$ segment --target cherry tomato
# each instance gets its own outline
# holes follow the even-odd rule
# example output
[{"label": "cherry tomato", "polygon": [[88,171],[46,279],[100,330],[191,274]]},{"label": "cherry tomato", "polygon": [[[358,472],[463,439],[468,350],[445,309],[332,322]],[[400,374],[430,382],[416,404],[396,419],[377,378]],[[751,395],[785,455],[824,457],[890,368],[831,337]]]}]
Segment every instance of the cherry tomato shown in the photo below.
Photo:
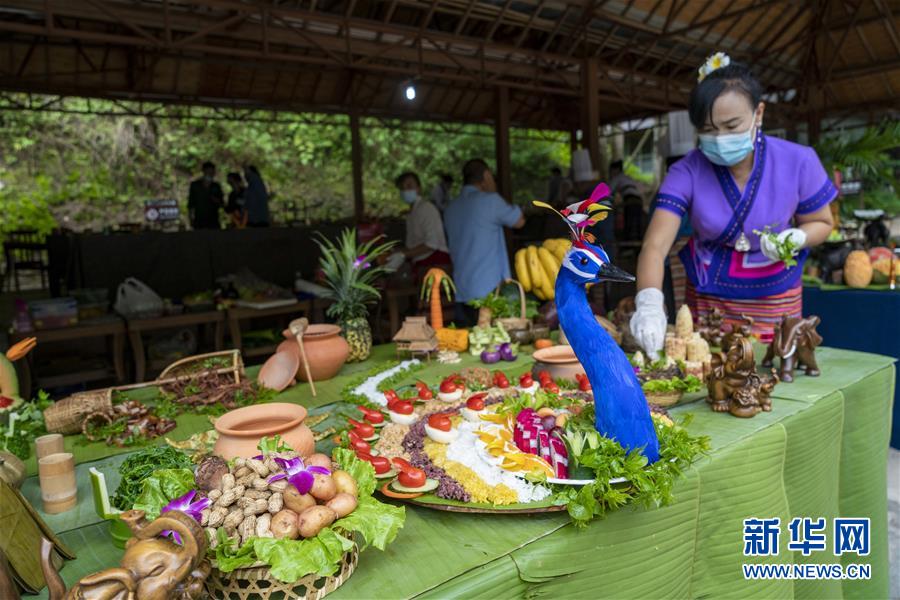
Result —
[{"label": "cherry tomato", "polygon": [[521,376],[519,380],[520,387],[531,387],[534,383],[532,376],[530,372],[527,372]]},{"label": "cherry tomato", "polygon": [[13,399],[5,396],[0,396],[0,408],[6,408],[12,405],[13,403]]},{"label": "cherry tomato", "polygon": [[457,389],[457,384],[453,381],[449,379],[445,379],[440,385],[440,392],[445,393],[454,393]]},{"label": "cherry tomato", "polygon": [[545,370],[542,370],[538,372],[538,378],[540,382],[544,382],[546,380],[552,380],[552,378],[549,372]]},{"label": "cherry tomato", "polygon": [[418,398],[422,400],[429,400],[433,398],[433,393],[431,389],[423,382],[419,381],[415,383],[418,390]]},{"label": "cherry tomato", "polygon": [[407,460],[400,457],[394,457],[391,462],[400,470],[410,469],[414,468]]},{"label": "cherry tomato", "polygon": [[591,383],[585,374],[576,375],[579,385],[579,390],[583,392],[591,391],[592,389]]},{"label": "cherry tomato", "polygon": [[554,381],[547,381],[542,387],[545,391],[557,394],[561,391],[558,386]]},{"label": "cherry tomato", "polygon": [[398,397],[396,393],[393,389],[390,389],[383,392],[384,396],[388,403],[389,405],[393,399],[397,401]]},{"label": "cherry tomato", "polygon": [[424,470],[413,468],[402,470],[398,478],[399,483],[404,486],[410,488],[416,488],[424,486],[427,478]]},{"label": "cherry tomato", "polygon": [[361,405],[356,407],[363,413],[365,421],[374,424],[378,424],[384,422],[384,415],[380,411],[367,408],[367,407]]},{"label": "cherry tomato", "polygon": [[466,404],[467,408],[474,411],[479,411],[484,410],[485,404],[484,399],[487,394],[475,394],[467,399]]},{"label": "cherry tomato", "polygon": [[371,464],[372,464],[375,470],[376,474],[381,474],[386,473],[391,470],[391,463],[387,458],[380,456],[373,456],[369,454],[356,453],[360,459],[365,460]]},{"label": "cherry tomato", "polygon": [[452,424],[449,416],[440,414],[434,414],[429,416],[428,421],[428,425],[436,429],[449,432],[452,428]]},{"label": "cherry tomato", "polygon": [[409,415],[413,414],[414,408],[412,403],[408,401],[404,401],[398,400],[390,407],[390,410],[395,413],[403,415]]},{"label": "cherry tomato", "polygon": [[508,388],[510,384],[505,374],[501,371],[495,371],[494,373],[493,380],[494,386],[503,389]]},{"label": "cherry tomato", "polygon": [[350,445],[353,450],[357,452],[370,452],[371,448],[369,444],[365,441],[358,438],[354,439],[350,438]]},{"label": "cherry tomato", "polygon": [[357,421],[351,418],[348,418],[348,423],[352,426],[354,431],[362,438],[367,438],[372,437],[375,433],[375,428],[370,424]]}]

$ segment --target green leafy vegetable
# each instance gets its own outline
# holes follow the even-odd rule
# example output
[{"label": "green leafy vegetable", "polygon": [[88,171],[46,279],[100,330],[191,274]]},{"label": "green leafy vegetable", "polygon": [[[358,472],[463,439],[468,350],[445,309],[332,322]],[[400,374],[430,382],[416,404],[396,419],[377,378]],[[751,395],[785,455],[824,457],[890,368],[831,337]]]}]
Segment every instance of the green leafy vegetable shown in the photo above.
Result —
[{"label": "green leafy vegetable", "polygon": [[669,379],[656,379],[647,381],[642,384],[642,388],[645,393],[672,393],[677,392],[686,393],[690,393],[698,391],[702,388],[702,383],[700,379],[693,375],[689,375],[684,378],[677,377],[673,377]]},{"label": "green leafy vegetable", "polygon": [[280,435],[276,434],[275,436],[261,438],[257,446],[258,450],[263,454],[266,455],[278,452],[288,452],[293,450],[290,446],[284,443]]},{"label": "green leafy vegetable", "polygon": [[0,424],[0,450],[5,450],[26,461],[29,457],[34,438],[47,433],[42,412],[53,403],[46,392],[39,391],[36,400],[29,402],[24,402],[11,413],[16,415],[12,426]]},{"label": "green leafy vegetable", "polygon": [[788,268],[796,265],[797,262],[794,256],[799,247],[794,242],[792,237],[788,236],[782,240],[780,240],[777,233],[771,231],[771,226],[767,225],[762,231],[754,229],[753,233],[757,234],[760,238],[767,238],[775,247],[778,253],[779,259],[783,262],[785,267]]},{"label": "green leafy vegetable", "polygon": [[181,451],[166,445],[159,445],[146,448],[132,454],[120,465],[119,470],[121,480],[113,499],[113,505],[121,510],[128,510],[132,508],[138,496],[142,492],[143,482],[157,470],[166,469],[188,469],[192,468],[192,462],[188,455]]},{"label": "green leafy vegetable", "polygon": [[179,468],[177,469],[165,469],[157,470],[143,481],[141,492],[133,504],[133,509],[145,511],[148,522],[158,517],[162,509],[172,500],[185,494],[196,487],[193,471],[188,468]]},{"label": "green leafy vegetable", "polygon": [[[675,481],[696,457],[709,450],[709,438],[689,435],[686,428],[690,421],[690,414],[674,426],[669,426],[654,418],[654,423],[660,445],[660,459],[650,466],[642,453],[634,451],[627,453],[619,443],[598,434],[593,428],[594,408],[589,404],[580,414],[570,420],[566,440],[571,452],[570,460],[593,471],[595,482],[579,489],[568,488],[558,494],[556,499],[566,503],[568,512],[576,526],[584,526],[595,517],[603,517],[608,512],[629,503],[634,503],[647,506],[668,504],[673,498],[671,491]],[[610,480],[621,477],[627,479],[623,484],[610,484]]]}]

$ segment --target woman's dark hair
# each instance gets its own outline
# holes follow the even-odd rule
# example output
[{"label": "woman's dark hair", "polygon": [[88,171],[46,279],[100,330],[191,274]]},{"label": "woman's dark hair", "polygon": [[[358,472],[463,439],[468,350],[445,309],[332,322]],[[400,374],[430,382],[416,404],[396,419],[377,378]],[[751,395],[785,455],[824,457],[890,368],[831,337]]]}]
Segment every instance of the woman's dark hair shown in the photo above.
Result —
[{"label": "woman's dark hair", "polygon": [[404,181],[408,178],[412,178],[415,182],[417,186],[421,189],[421,185],[419,177],[416,173],[411,171],[407,171],[400,174],[395,180],[395,185],[398,189],[402,187]]},{"label": "woman's dark hair", "polygon": [[763,88],[747,66],[741,63],[733,62],[727,66],[717,69],[707,76],[695,86],[691,93],[689,101],[689,117],[692,123],[697,129],[701,129],[711,117],[713,106],[716,100],[724,93],[728,91],[734,91],[742,94],[748,99],[754,111],[761,100]]}]

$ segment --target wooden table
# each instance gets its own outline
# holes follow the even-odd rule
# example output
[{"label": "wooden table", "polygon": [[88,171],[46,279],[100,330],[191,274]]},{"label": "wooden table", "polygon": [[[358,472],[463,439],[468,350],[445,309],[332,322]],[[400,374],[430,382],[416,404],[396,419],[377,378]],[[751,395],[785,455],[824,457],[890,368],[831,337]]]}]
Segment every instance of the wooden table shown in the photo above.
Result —
[{"label": "wooden table", "polygon": [[34,354],[39,350],[32,351],[26,359],[17,362],[22,371],[20,394],[23,398],[30,398],[34,383],[43,388],[70,385],[114,377],[120,383],[124,383],[126,376],[124,364],[124,342],[126,331],[125,322],[117,315],[108,315],[103,317],[82,322],[70,327],[38,330],[25,333],[15,332],[10,335],[10,342],[14,343],[28,337],[36,337],[38,347],[53,343],[70,342],[94,338],[112,338],[112,370],[107,367],[89,366],[80,370],[42,377],[33,375]]},{"label": "wooden table", "polygon": [[224,343],[224,328],[225,315],[224,311],[213,310],[202,312],[187,312],[182,314],[127,320],[128,336],[131,344],[135,365],[135,382],[144,382],[146,375],[147,358],[143,342],[143,334],[154,331],[202,325],[214,325],[214,347],[216,351],[221,350]]},{"label": "wooden table", "polygon": [[276,344],[247,349],[243,349],[241,325],[241,321],[259,318],[278,316],[285,316],[293,318],[311,314],[313,307],[313,300],[302,300],[289,305],[261,309],[244,307],[230,307],[227,312],[227,318],[232,347],[241,351],[244,357],[260,356],[274,353],[277,346]]}]

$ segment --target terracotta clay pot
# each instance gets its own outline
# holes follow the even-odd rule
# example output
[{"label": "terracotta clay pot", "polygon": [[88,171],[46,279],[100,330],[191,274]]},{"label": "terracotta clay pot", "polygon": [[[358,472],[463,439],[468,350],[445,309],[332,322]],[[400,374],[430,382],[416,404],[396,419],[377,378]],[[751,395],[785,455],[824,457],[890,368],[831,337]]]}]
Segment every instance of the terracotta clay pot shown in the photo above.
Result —
[{"label": "terracotta clay pot", "polygon": [[260,386],[268,388],[279,392],[285,389],[290,385],[294,383],[296,374],[300,364],[299,351],[284,350],[275,353],[264,363],[259,372],[257,378],[257,382]]},{"label": "terracotta clay pot", "polygon": [[224,414],[216,421],[215,426],[218,436],[213,452],[227,460],[239,457],[249,458],[260,454],[257,446],[261,438],[280,435],[282,440],[302,456],[308,456],[314,452],[314,440],[311,430],[303,423],[308,411],[301,405],[289,403],[267,403],[240,408]]},{"label": "terracotta clay pot", "polygon": [[[339,372],[349,356],[350,350],[348,343],[340,334],[341,330],[339,326],[330,324],[313,324],[308,327],[303,336],[304,347],[309,363],[311,375],[314,381],[324,381],[332,378]],[[308,381],[302,355],[300,361],[300,367],[296,377],[303,381]],[[293,335],[285,331],[285,336],[294,341],[299,353],[299,347]]]},{"label": "terracotta clay pot", "polygon": [[539,371],[544,370],[549,372],[553,379],[563,379],[577,382],[576,375],[585,373],[585,369],[578,360],[571,346],[565,345],[557,345],[537,350],[532,355],[535,361],[532,371],[536,381]]}]

